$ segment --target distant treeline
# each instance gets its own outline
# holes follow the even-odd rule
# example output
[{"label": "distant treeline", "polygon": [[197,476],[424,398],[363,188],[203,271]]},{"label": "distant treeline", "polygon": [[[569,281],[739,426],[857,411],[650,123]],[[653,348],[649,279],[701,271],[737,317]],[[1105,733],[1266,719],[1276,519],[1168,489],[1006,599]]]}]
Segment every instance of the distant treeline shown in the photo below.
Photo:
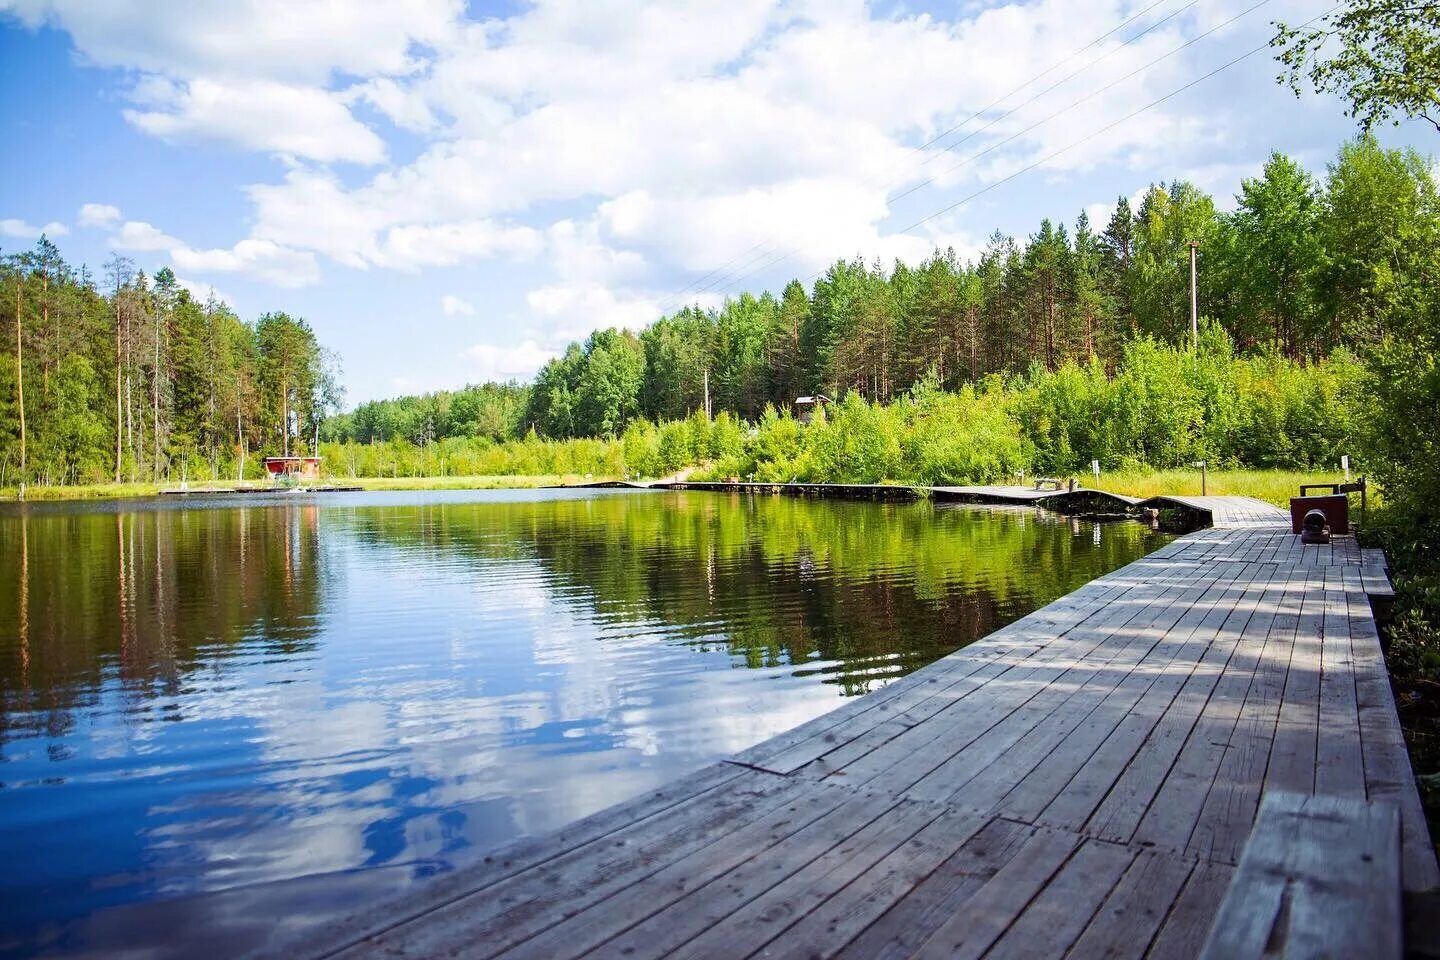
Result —
[{"label": "distant treeline", "polygon": [[1239,355],[1282,359],[1302,368],[1342,347],[1360,354],[1380,343],[1400,316],[1428,298],[1440,252],[1440,208],[1429,163],[1414,151],[1386,150],[1366,136],[1345,144],[1319,181],[1284,155],[1272,155],[1259,177],[1244,181],[1232,212],[1220,212],[1212,198],[1187,181],[1149,188],[1135,209],[1122,197],[1102,228],[1082,214],[1072,228],[1047,220],[1022,243],[996,232],[973,263],[941,251],[917,266],[837,262],[808,288],[793,280],[777,295],[743,293],[714,310],[687,306],[640,331],[600,330],[543,367],[531,387],[494,385],[367,404],[326,430],[335,440],[431,442],[449,437],[618,437],[635,420],[681,421],[705,406],[707,386],[711,409],[754,423],[769,406],[785,411],[802,394],[889,402],[922,382],[952,391],[994,375],[1034,379],[1034,371],[1060,372],[1069,362],[1115,375],[1136,338],[1180,346],[1190,340],[1189,242],[1198,242],[1199,310],[1227,334]]},{"label": "distant treeline", "polygon": [[868,401],[856,390],[803,424],[786,408],[769,407],[754,421],[742,421],[726,410],[710,418],[702,410],[669,422],[632,419],[618,437],[548,440],[533,433],[517,440],[465,435],[418,445],[398,436],[383,442],[340,441],[321,444],[331,470],[356,476],[425,476],[497,474],[593,474],[599,476],[661,477],[692,467],[703,468],[694,476],[765,481],[948,483],[1011,480],[1018,471],[1085,476],[1095,459],[1105,470],[1184,466],[1203,458],[1214,467],[1334,467],[1342,453],[1359,453],[1364,367],[1343,347],[1326,359],[1301,363],[1273,351],[1237,357],[1232,340],[1216,323],[1205,324],[1197,351],[1141,337],[1130,340],[1113,372],[1098,359],[1083,364],[1069,359],[1054,372],[1037,365],[1022,376],[989,375],[955,390],[941,390],[938,376],[929,375],[889,402]]},{"label": "distant treeline", "polygon": [[352,412],[330,417],[322,427],[322,440],[365,443],[398,439],[421,445],[448,438],[486,438],[497,441],[520,436],[525,432],[525,416],[531,393],[530,387],[514,383],[485,383],[460,389],[360,403]]},{"label": "distant treeline", "polygon": [[[64,264],[48,242],[4,264],[23,355],[29,478],[52,482],[173,475],[181,463],[231,471],[238,455],[308,449],[318,427],[336,474],[663,472],[703,461],[729,473],[840,479],[812,466],[820,454],[744,452],[756,437],[778,439],[796,396],[822,393],[839,402],[827,424],[871,410],[895,439],[930,420],[921,409],[995,426],[983,436],[949,437],[942,445],[973,444],[978,462],[951,467],[946,479],[981,478],[1016,463],[1064,471],[1090,462],[1171,465],[1195,454],[1248,465],[1304,466],[1328,459],[1357,414],[1359,369],[1395,355],[1380,349],[1433,309],[1440,252],[1440,205],[1429,163],[1412,150],[1388,150],[1364,136],[1343,145],[1320,181],[1279,153],[1242,186],[1231,213],[1187,181],[1151,187],[1134,210],[1122,197],[1102,229],[1080,216],[1072,229],[1047,219],[1022,244],[997,232],[973,263],[941,251],[917,266],[838,261],[809,287],[793,280],[778,294],[742,294],[713,309],[687,306],[640,331],[599,330],[543,367],[531,385],[493,384],[371,402],[338,416],[332,366],[304,323],[276,313],[246,325],[220,303],[195,303],[166,270],[149,280],[119,260],[107,265],[106,293]],[[16,349],[0,356],[0,485],[13,481],[20,462]],[[1189,244],[1199,244],[1199,301],[1210,331],[1201,358],[1189,357]],[[941,456],[912,454],[892,480],[932,477]],[[684,441],[702,422],[737,442]],[[601,441],[575,450],[544,444],[579,438]],[[856,472],[845,458],[832,462],[849,477]]]},{"label": "distant treeline", "polygon": [[259,473],[258,453],[310,451],[319,424],[340,402],[333,362],[303,320],[271,312],[248,324],[218,300],[196,301],[167,267],[149,278],[125,257],[112,257],[100,282],[84,267],[67,264],[54,244],[43,236],[33,250],[0,259],[0,326],[9,349],[0,354],[0,487],[23,481],[48,484],[146,480],[206,473],[233,474],[245,458],[250,475]]},{"label": "distant treeline", "polygon": [[676,420],[703,406],[707,380],[713,409],[754,421],[768,405],[787,408],[796,397],[820,392],[836,399],[853,392],[871,401],[889,401],[929,376],[943,389],[955,389],[991,374],[1024,375],[1033,367],[1055,372],[1069,360],[1115,371],[1132,339],[1142,335],[1170,345],[1188,342],[1190,329],[1189,242],[1199,242],[1199,310],[1225,330],[1243,354],[1271,354],[1301,363],[1319,360],[1341,345],[1359,352],[1382,341],[1398,313],[1412,311],[1429,296],[1440,246],[1440,210],[1429,162],[1413,151],[1385,150],[1368,137],[1345,144],[1321,181],[1284,156],[1273,154],[1260,177],[1244,181],[1232,213],[1219,212],[1212,198],[1186,181],[1149,188],[1134,211],[1123,197],[1101,229],[1081,214],[1073,229],[1047,220],[1022,244],[997,232],[975,262],[963,262],[951,251],[939,252],[918,266],[837,262],[809,288],[794,280],[778,296],[743,294],[712,311],[689,306],[637,333],[600,330],[539,371],[524,422],[549,437],[618,435],[632,419]]}]

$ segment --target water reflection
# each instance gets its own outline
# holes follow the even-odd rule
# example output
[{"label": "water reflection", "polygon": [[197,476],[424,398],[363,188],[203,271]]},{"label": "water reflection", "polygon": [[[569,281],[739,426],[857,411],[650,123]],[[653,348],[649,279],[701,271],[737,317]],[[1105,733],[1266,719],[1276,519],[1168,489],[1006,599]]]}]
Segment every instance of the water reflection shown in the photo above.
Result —
[{"label": "water reflection", "polygon": [[87,506],[32,506],[0,516],[0,951],[77,950],[156,938],[156,911],[220,930],[255,904],[300,897],[319,918],[327,901],[302,879],[323,873],[332,898],[411,883],[515,836],[552,829],[794,725],[938,657],[1158,544],[1138,525],[1097,526],[1021,511],[680,494],[469,493]]}]

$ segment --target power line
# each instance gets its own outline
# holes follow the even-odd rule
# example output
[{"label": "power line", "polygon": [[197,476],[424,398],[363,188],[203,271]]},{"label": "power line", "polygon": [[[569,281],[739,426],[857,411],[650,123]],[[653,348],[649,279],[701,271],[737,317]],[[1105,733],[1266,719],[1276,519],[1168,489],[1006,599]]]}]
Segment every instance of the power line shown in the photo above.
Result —
[{"label": "power line", "polygon": [[[913,149],[917,151],[923,151],[1000,104],[1009,98],[1103,41],[1169,0],[1157,0],[1150,5],[1073,52],[1044,70],[975,112],[961,122],[950,127]],[[1192,5],[1196,0],[1195,0],[1158,22],[1155,27]],[[1082,70],[1094,65],[1097,59]],[[1073,73],[1064,79],[1073,78]],[[1132,38],[1127,44],[1137,38]]]},{"label": "power line", "polygon": [[[930,147],[1061,67],[1170,0],[1157,0],[1009,91],[961,121],[907,152],[922,154]],[[680,301],[705,292],[732,275],[739,279],[751,275],[754,271],[742,274],[740,266],[708,283],[705,282],[740,261],[744,260],[761,247],[774,247],[777,243],[773,238],[756,244],[695,280],[677,294],[665,301],[663,313],[677,308]],[[1196,4],[1199,0],[1191,0],[1183,6],[1127,40],[1119,46],[1069,74],[1029,100],[1004,114],[1000,119],[1073,78]],[[947,151],[969,139],[972,133],[946,148]],[[934,156],[921,162],[923,167]]]},{"label": "power line", "polygon": [[[1093,132],[970,194],[933,212],[898,231],[896,235],[908,233],[1018,177],[1045,164],[1069,151],[1078,147],[1115,128],[1152,108],[1173,98],[1261,51],[1271,47],[1268,41],[1251,49],[1227,62]],[[1269,0],[1262,0],[1253,6],[1195,39],[1200,39],[1256,9]],[[1318,21],[1344,4],[1337,4],[1308,21],[1305,25]],[[823,275],[825,271],[821,270],[805,278],[804,282],[808,283]],[[1061,110],[1028,129],[1052,119],[1065,111]],[[1075,105],[1096,94],[1092,94],[1070,106]],[[1131,77],[1127,76],[1114,83],[1119,83]],[[1097,93],[1116,85],[1112,83]]]},{"label": "power line", "polygon": [[[954,149],[1008,117],[1066,83],[1080,74],[1152,32],[1198,3],[1198,0],[1191,1],[1127,39],[1120,45],[1108,51],[1077,70],[1072,72],[1021,103],[1009,109],[982,126],[969,132],[962,138],[946,146],[940,151],[930,154],[922,165],[926,165]],[[898,199],[933,181],[933,177],[891,199]]]},{"label": "power line", "polygon": [[[1082,104],[1141,74],[1145,71],[1232,24],[1268,3],[1270,0],[1259,0],[1255,4],[1175,47],[1122,77],[1096,89],[1023,129],[947,168],[941,173],[948,173],[961,168],[1053,120]],[[1109,56],[1108,53],[1094,61],[1004,114],[932,157],[938,156],[1008,116],[1029,103]],[[1193,2],[1177,10],[1145,30],[1130,37],[1118,50],[1138,39],[1176,15],[1193,6]],[[937,174],[886,200],[887,204],[904,198],[935,182]],[[735,271],[734,277],[725,289],[755,274],[757,270],[745,272]]]},{"label": "power line", "polygon": [[[1268,41],[1255,47],[1201,76],[1129,113],[1113,122],[1065,146],[993,183],[918,220],[897,232],[904,234],[957,208],[1009,181],[1052,160],[1065,153],[1092,140],[1154,107],[1171,99],[1261,51],[1271,47]],[[1338,9],[1339,5],[1330,9]]]},{"label": "power line", "polygon": [[[1075,108],[1135,77],[1152,67],[1235,22],[1267,4],[1271,0],[1261,0],[1250,7],[1152,60],[1133,71],[1091,92],[1028,126],[945,169],[942,173],[948,173],[961,168],[1011,142]],[[932,183],[938,178],[937,174],[921,182],[903,193],[888,199],[887,203],[894,202]]]}]

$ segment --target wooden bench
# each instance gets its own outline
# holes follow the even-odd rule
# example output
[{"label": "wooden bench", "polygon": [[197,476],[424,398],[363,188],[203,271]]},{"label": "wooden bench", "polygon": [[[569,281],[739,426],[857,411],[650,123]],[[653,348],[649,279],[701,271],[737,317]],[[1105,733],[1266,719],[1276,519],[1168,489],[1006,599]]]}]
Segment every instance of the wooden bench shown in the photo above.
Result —
[{"label": "wooden bench", "polygon": [[1300,497],[1308,496],[1310,490],[1323,491],[1336,495],[1359,492],[1361,500],[1361,515],[1363,519],[1367,514],[1368,484],[1368,478],[1362,475],[1354,482],[1317,483],[1300,485]]},{"label": "wooden bench", "polygon": [[1061,478],[1041,477],[1036,477],[1034,480],[1034,489],[1039,491],[1048,489],[1058,491],[1063,490],[1064,482]]},{"label": "wooden bench", "polygon": [[1399,812],[1389,804],[1335,796],[1317,796],[1275,791],[1265,795],[1236,872],[1213,923],[1201,956],[1207,960],[1271,957],[1363,957],[1399,960],[1403,952],[1400,834]]}]

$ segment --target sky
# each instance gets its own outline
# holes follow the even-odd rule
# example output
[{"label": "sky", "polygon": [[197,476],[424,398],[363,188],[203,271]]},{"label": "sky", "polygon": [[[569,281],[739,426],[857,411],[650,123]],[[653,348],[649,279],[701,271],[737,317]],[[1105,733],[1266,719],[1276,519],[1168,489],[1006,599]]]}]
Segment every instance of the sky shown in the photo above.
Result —
[{"label": "sky", "polygon": [[[938,246],[972,256],[996,228],[1023,239],[1046,217],[1072,222],[1084,210],[1102,227],[1118,196],[1135,197],[1152,182],[1190,178],[1230,208],[1239,185],[1279,149],[1319,174],[1354,127],[1338,100],[1281,87],[1267,43],[1277,21],[1300,24],[1332,9],[1330,0],[1039,0],[1021,3],[816,0],[552,0],[466,3],[452,0],[0,0],[0,254],[30,247],[42,231],[93,273],[117,251],[151,273],[167,265],[200,298],[213,291],[248,320],[275,309],[303,317],[341,358],[347,403],[492,379],[527,378],[548,358],[599,326],[641,327],[665,311],[812,278],[838,258],[917,262]],[[1433,151],[1434,132],[1414,123],[1378,131],[1382,142]]]}]

